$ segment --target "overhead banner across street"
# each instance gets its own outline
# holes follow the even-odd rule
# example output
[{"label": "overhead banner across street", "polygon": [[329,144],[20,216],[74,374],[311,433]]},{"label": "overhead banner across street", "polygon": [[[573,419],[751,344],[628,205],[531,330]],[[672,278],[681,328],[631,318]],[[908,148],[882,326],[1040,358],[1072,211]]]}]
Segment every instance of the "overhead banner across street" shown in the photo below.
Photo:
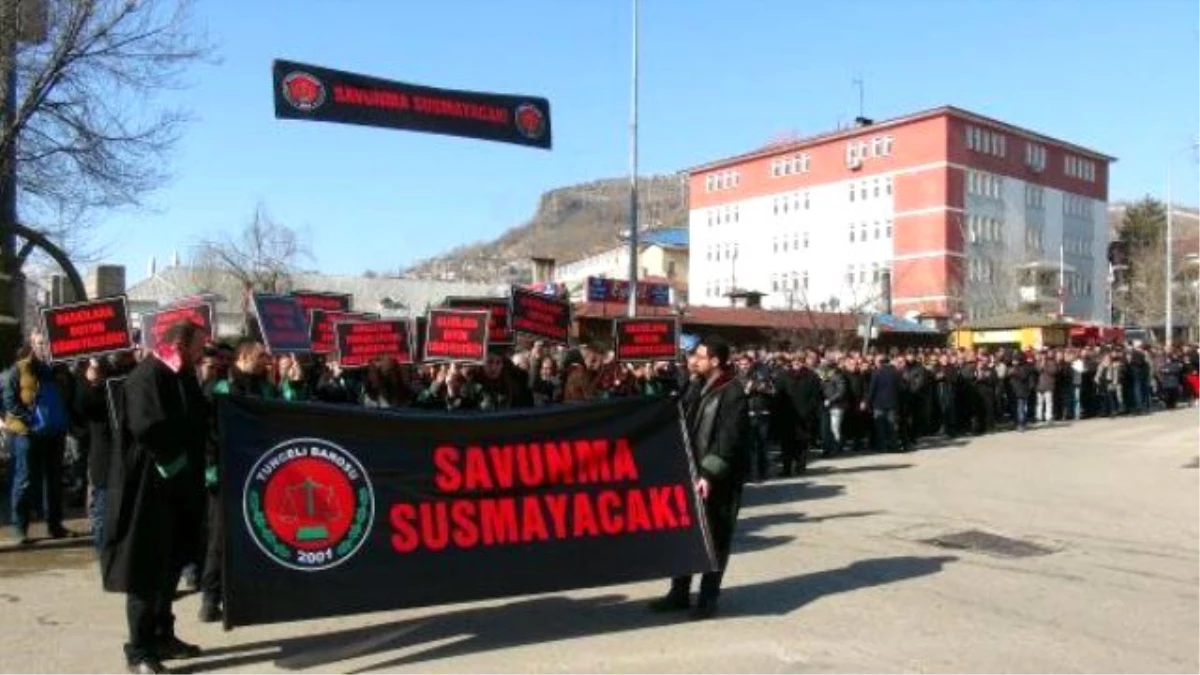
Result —
[{"label": "overhead banner across street", "polygon": [[223,475],[228,481],[222,497],[226,527],[224,616],[227,627],[300,620],[650,580],[712,570],[714,560],[677,404],[672,399],[625,399],[584,405],[473,416],[411,411],[377,412],[351,408],[222,398],[219,410]]},{"label": "overhead banner across street", "polygon": [[433,88],[283,60],[276,60],[273,65],[275,116],[281,119],[296,119],[384,127],[501,142],[546,149],[551,148],[551,123],[549,101],[541,97]]}]

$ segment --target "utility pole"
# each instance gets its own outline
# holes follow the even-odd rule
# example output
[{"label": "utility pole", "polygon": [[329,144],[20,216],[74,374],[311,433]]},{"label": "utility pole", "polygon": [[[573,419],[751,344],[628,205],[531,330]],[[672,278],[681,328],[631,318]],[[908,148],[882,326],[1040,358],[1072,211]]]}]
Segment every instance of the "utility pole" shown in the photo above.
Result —
[{"label": "utility pole", "polygon": [[632,78],[630,136],[630,172],[629,219],[629,284],[628,313],[629,317],[637,317],[639,263],[638,246],[639,237],[638,226],[638,133],[637,129],[638,119],[638,20],[639,0],[632,0],[632,16],[633,20],[632,41]]}]

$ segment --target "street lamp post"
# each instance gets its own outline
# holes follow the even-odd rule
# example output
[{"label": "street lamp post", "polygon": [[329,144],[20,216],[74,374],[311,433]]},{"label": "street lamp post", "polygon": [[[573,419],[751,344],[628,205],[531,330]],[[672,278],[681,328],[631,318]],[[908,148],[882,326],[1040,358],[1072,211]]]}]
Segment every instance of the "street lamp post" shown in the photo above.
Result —
[{"label": "street lamp post", "polygon": [[[1174,266],[1173,255],[1174,251],[1173,234],[1172,177],[1172,165],[1182,150],[1171,156],[1167,163],[1166,210],[1166,244],[1165,277],[1165,302],[1164,341],[1167,349],[1171,348],[1173,341]],[[1185,150],[1193,151],[1200,146],[1200,141],[1189,145]]]},{"label": "street lamp post", "polygon": [[632,34],[632,79],[630,131],[630,169],[629,222],[629,282],[628,315],[634,318],[637,314],[637,289],[639,269],[638,242],[639,238],[638,225],[638,135],[637,131],[638,115],[638,18],[639,0],[632,0],[633,29]]}]

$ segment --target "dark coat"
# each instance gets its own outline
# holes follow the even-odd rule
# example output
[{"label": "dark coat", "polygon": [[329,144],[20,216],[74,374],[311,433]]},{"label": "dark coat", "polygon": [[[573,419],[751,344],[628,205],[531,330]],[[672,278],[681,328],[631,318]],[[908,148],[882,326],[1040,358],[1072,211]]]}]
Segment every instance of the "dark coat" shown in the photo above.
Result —
[{"label": "dark coat", "polygon": [[1009,374],[1009,380],[1013,391],[1013,395],[1020,400],[1024,400],[1029,398],[1033,390],[1035,380],[1038,376],[1033,366],[1027,362],[1022,362],[1013,367]]},{"label": "dark coat", "polygon": [[824,396],[821,379],[812,369],[806,367],[792,373],[787,373],[782,376],[782,382],[792,409],[792,419],[800,432],[809,440],[819,438],[821,416],[823,408]]},{"label": "dark coat", "polygon": [[749,423],[747,404],[744,392],[737,379],[726,374],[702,387],[699,396],[690,398],[690,407],[685,409],[695,459],[700,474],[713,484],[714,492],[740,487],[744,479]]},{"label": "dark coat", "polygon": [[86,428],[86,436],[88,444],[88,478],[94,488],[106,488],[111,456],[112,436],[107,397],[106,384],[102,381],[96,384],[82,382],[76,390],[75,403],[75,415]]},{"label": "dark coat", "polygon": [[105,540],[100,558],[104,588],[112,592],[151,594],[162,591],[174,568],[187,559],[194,559],[201,538],[199,529],[203,492],[203,461],[207,434],[208,404],[194,375],[188,368],[177,374],[152,355],[142,362],[121,385],[116,402],[120,428],[110,465],[105,518]]},{"label": "dark coat", "polygon": [[904,386],[901,374],[892,364],[886,363],[876,371],[869,382],[865,401],[872,410],[895,411],[899,409]]}]

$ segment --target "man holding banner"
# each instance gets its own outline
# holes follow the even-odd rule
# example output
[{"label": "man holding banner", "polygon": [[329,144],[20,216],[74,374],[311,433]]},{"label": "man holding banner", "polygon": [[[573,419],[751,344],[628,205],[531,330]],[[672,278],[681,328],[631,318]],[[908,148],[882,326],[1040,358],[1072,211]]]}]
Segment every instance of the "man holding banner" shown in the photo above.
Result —
[{"label": "man holding banner", "polygon": [[[686,397],[683,406],[697,470],[696,491],[705,502],[707,522],[719,568],[702,576],[697,604],[691,613],[694,619],[708,619],[716,614],[721,582],[727,565],[745,477],[745,461],[749,436],[749,420],[745,394],[736,381],[729,345],[719,338],[709,337],[698,346],[689,364],[702,383],[698,395]],[[670,593],[650,605],[655,612],[681,611],[690,607],[691,576],[673,578]]]}]

